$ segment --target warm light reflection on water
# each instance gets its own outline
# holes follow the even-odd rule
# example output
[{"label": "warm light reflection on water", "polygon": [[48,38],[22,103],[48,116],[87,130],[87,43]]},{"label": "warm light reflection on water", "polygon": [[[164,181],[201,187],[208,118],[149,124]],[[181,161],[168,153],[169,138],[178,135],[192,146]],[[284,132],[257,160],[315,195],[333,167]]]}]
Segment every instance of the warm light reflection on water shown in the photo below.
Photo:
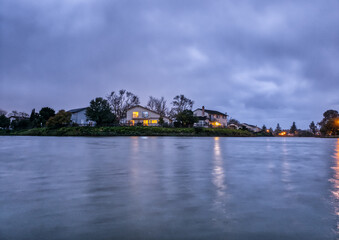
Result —
[{"label": "warm light reflection on water", "polygon": [[[334,172],[334,176],[331,180],[332,183],[333,181],[334,187],[334,191],[332,191],[332,193],[337,201],[335,207],[335,212],[338,217],[339,215],[339,205],[338,207],[339,201],[339,138],[336,143],[334,155],[333,156],[335,160],[335,166],[331,168],[336,172]],[[339,222],[337,222],[337,232],[339,229]]]},{"label": "warm light reflection on water", "polygon": [[221,151],[220,143],[220,139],[219,137],[215,137],[214,140],[214,149],[213,174],[213,182],[217,189],[217,194],[218,198],[220,198],[224,196],[225,192],[224,193],[226,186],[224,182],[225,175],[224,172],[222,156]]}]

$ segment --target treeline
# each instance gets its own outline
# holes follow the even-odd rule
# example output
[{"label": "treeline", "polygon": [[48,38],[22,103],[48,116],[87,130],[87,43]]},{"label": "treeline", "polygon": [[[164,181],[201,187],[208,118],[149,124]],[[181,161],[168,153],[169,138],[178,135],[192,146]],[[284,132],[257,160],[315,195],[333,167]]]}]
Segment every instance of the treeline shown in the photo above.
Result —
[{"label": "treeline", "polygon": [[[132,107],[139,105],[140,101],[139,97],[133,93],[123,89],[118,91],[114,91],[104,98],[102,97],[98,97],[90,101],[89,106],[86,111],[86,115],[87,119],[96,122],[96,126],[115,126],[120,124],[122,119],[126,118],[127,110]],[[49,107],[44,107],[37,113],[34,108],[29,116],[27,113],[14,111],[6,115],[4,111],[0,112],[0,128],[5,129],[9,129],[10,128],[15,130],[37,128],[43,127],[54,128],[59,128],[67,126],[76,126],[76,124],[71,123],[71,113],[61,109],[57,114],[55,110]],[[194,101],[181,94],[174,97],[170,104],[168,104],[164,97],[158,98],[150,96],[146,107],[160,115],[159,123],[162,127],[166,125],[162,118],[167,117],[171,119],[175,119],[174,126],[177,127],[192,127],[194,123],[198,120],[193,114],[192,108],[193,108]]]},{"label": "treeline", "polygon": [[[309,124],[309,128],[308,130],[304,130],[298,129],[295,122],[292,123],[291,127],[287,130],[283,130],[278,123],[274,131],[271,127],[269,130],[271,132],[275,135],[283,135],[281,136],[288,135],[306,137],[319,135],[324,136],[339,136],[339,115],[338,111],[334,110],[328,110],[323,113],[323,119],[319,122],[316,125],[314,121],[313,121]],[[266,129],[265,124],[262,129]]]}]

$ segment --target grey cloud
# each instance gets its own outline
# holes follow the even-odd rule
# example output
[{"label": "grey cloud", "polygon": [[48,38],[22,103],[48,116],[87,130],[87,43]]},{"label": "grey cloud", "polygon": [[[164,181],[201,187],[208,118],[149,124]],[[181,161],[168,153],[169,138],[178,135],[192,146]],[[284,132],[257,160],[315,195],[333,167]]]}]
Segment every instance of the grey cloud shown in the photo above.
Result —
[{"label": "grey cloud", "polygon": [[324,110],[331,108],[339,108],[339,98],[337,92],[339,85],[339,14],[339,3],[333,0],[327,1],[205,1],[158,1],[58,0],[40,1],[2,0],[0,9],[0,107],[8,111],[16,109],[26,111],[48,105],[57,109],[83,107],[95,96],[104,96],[113,90],[125,88],[139,95],[145,104],[149,95],[166,97],[169,103],[175,94],[183,93],[196,101],[195,107],[205,106],[223,111],[240,120],[259,125],[265,124],[274,127],[279,120],[283,127],[289,127],[292,121],[306,128],[311,120],[319,121]]}]

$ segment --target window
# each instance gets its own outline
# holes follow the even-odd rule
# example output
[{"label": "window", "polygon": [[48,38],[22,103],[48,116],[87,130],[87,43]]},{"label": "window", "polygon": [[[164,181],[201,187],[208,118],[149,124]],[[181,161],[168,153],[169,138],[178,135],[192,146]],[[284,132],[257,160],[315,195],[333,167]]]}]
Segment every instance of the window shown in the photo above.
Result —
[{"label": "window", "polygon": [[139,116],[139,112],[133,112],[133,118],[138,118]]},{"label": "window", "polygon": [[151,120],[152,125],[153,124],[157,124],[157,120]]},{"label": "window", "polygon": [[143,124],[144,126],[148,126],[148,120],[143,120]]},{"label": "window", "polygon": [[149,114],[148,112],[142,112],[142,117],[144,118],[148,118]]}]

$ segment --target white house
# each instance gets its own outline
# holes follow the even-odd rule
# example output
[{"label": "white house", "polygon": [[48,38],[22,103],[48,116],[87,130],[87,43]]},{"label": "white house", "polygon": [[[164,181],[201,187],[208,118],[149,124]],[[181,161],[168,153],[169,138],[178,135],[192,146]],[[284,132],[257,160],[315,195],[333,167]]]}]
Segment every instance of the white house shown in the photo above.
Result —
[{"label": "white house", "polygon": [[194,123],[196,124],[193,126],[206,127],[210,126],[215,127],[226,127],[227,125],[227,116],[228,116],[225,112],[225,114],[218,111],[205,109],[203,105],[201,109],[199,108],[193,111],[194,116],[198,117],[198,123]]},{"label": "white house", "polygon": [[80,108],[76,109],[72,109],[67,112],[70,112],[72,114],[71,118],[71,122],[74,123],[75,123],[81,126],[93,126],[97,123],[93,122],[95,121],[87,120],[86,113],[86,109],[88,108]]},{"label": "white house", "polygon": [[[143,107],[139,105],[136,106],[131,108],[127,110],[126,120],[128,124],[133,125],[140,125],[138,124],[145,126],[159,126],[159,121],[160,115],[156,112],[144,107]],[[163,117],[164,122],[170,125],[171,121],[168,117]]]}]

